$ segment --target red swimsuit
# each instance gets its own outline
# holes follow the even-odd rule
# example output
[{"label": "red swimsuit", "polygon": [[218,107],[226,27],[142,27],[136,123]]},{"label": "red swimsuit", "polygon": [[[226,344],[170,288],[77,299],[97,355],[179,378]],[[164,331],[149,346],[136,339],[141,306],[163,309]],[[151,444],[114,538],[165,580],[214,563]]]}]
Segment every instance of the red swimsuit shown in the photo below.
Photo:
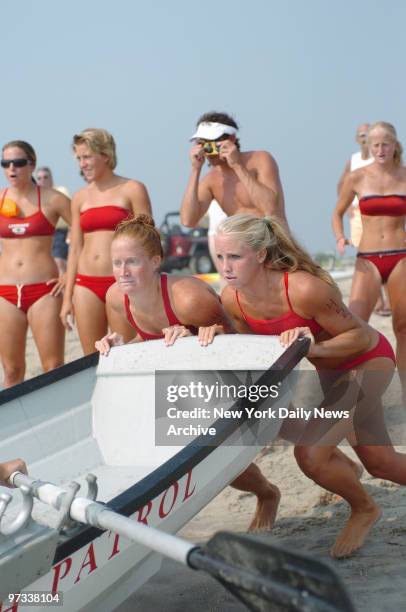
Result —
[{"label": "red swimsuit", "polygon": [[[360,198],[359,202],[359,206],[361,214],[367,216],[406,216],[406,195],[371,195]],[[360,252],[356,255],[371,262],[378,270],[383,284],[385,284],[394,268],[399,261],[406,257],[406,249],[399,249],[380,252]]]},{"label": "red swimsuit", "polygon": [[130,210],[114,205],[106,205],[87,209],[80,213],[80,225],[83,233],[90,233],[96,231],[114,231],[118,224],[128,218],[131,214]]},{"label": "red swimsuit", "polygon": [[[96,231],[114,231],[117,225],[122,221],[126,219],[132,214],[130,210],[114,205],[108,205],[106,206],[92,207],[80,213],[80,226],[83,233],[90,233]],[[88,289],[95,293],[100,300],[106,302],[106,294],[109,288],[115,281],[114,276],[95,276],[80,274],[76,274],[75,283]]]},{"label": "red swimsuit", "polygon": [[36,236],[50,236],[54,234],[55,228],[45,216],[41,209],[41,194],[40,187],[37,185],[38,211],[35,213],[25,217],[7,217],[1,214],[1,212],[8,189],[5,189],[2,196],[0,207],[0,238],[26,238]]},{"label": "red swimsuit", "polygon": [[[3,206],[8,189],[5,189],[2,196],[0,206],[0,237],[4,239],[15,239],[28,238],[38,236],[50,236],[54,234],[55,228],[46,217],[41,209],[41,194],[40,187],[37,185],[38,211],[31,215],[24,217],[7,217],[1,214]],[[0,285],[0,296],[25,312],[38,300],[51,291],[55,283],[48,284],[43,282],[39,283],[8,285]]]},{"label": "red swimsuit", "polygon": [[[285,271],[284,276],[285,294],[289,308],[288,312],[278,317],[271,319],[255,319],[246,314],[243,310],[239,300],[238,292],[236,290],[236,298],[240,311],[249,327],[254,333],[262,335],[279,335],[283,332],[296,327],[309,327],[314,337],[323,329],[314,318],[308,319],[302,317],[294,312],[288,294],[288,273]],[[388,340],[380,332],[377,345],[373,348],[360,355],[346,361],[333,369],[342,370],[350,370],[365,362],[377,357],[388,357],[396,364],[395,356],[392,348]]]},{"label": "red swimsuit", "polygon": [[[166,315],[168,319],[169,326],[178,325],[183,325],[178,319],[172,308],[169,297],[167,283],[167,274],[161,274],[161,292]],[[134,327],[140,336],[144,341],[149,340],[161,339],[164,338],[164,334],[153,334],[144,331],[139,328],[134,319],[131,312],[129,298],[126,293],[124,296],[124,303],[128,320],[132,327]],[[187,326],[190,331],[195,334],[197,330],[191,326]]]},{"label": "red swimsuit", "polygon": [[288,294],[288,273],[284,272],[284,277],[285,293],[289,308],[289,311],[281,316],[266,320],[255,319],[244,313],[239,300],[238,292],[236,290],[236,297],[239,308],[245,320],[254,333],[262,335],[279,335],[283,332],[298,327],[309,327],[313,335],[317,335],[323,329],[314,318],[310,319],[306,319],[294,312]]}]

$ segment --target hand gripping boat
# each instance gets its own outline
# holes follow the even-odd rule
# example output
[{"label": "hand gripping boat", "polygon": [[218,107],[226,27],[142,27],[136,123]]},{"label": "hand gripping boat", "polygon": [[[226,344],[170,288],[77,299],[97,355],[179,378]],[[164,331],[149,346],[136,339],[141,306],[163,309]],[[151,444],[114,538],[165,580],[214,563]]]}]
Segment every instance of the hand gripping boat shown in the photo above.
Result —
[{"label": "hand gripping boat", "polygon": [[[117,347],[105,359],[93,354],[0,393],[0,461],[20,456],[28,463],[30,477],[17,473],[11,477],[18,489],[4,489],[0,499],[0,612],[30,609],[23,603],[32,601],[36,591],[36,610],[49,608],[51,594],[63,598],[62,610],[112,611],[160,569],[163,554],[211,574],[254,610],[288,609],[307,610],[353,610],[334,572],[321,563],[242,536],[218,533],[204,549],[172,536],[249,465],[262,446],[276,438],[282,423],[279,418],[247,419],[244,407],[241,414],[231,410],[243,406],[241,400],[227,399],[229,412],[214,413],[205,418],[216,434],[195,436],[180,446],[165,433],[171,425],[165,405],[165,391],[170,383],[178,389],[193,377],[196,384],[203,379],[231,384],[261,384],[279,387],[278,402],[288,402],[290,373],[307,351],[307,341],[298,341],[284,352],[275,337],[231,335],[217,337],[212,345],[202,348],[194,337],[179,340],[167,349],[160,340]],[[194,396],[190,408],[204,407],[205,401]],[[14,609],[9,596],[21,592],[19,603]],[[321,608],[334,591],[335,603]],[[174,402],[184,410],[185,402]],[[258,405],[275,401],[268,398]]]}]

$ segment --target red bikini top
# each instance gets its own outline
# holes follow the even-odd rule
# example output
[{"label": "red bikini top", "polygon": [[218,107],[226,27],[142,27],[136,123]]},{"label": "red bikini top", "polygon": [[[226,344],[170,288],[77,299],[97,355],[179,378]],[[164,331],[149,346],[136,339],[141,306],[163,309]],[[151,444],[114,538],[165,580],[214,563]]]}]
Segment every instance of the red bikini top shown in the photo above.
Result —
[{"label": "red bikini top", "polygon": [[117,225],[122,221],[126,219],[131,215],[131,211],[122,207],[114,205],[107,205],[105,206],[92,207],[80,213],[80,226],[83,233],[90,233],[96,231],[114,231]]},{"label": "red bikini top", "polygon": [[250,328],[255,334],[266,335],[279,335],[283,332],[298,327],[309,327],[313,335],[317,335],[323,329],[314,318],[308,319],[302,317],[294,312],[288,294],[288,273],[284,272],[284,281],[286,297],[289,307],[289,311],[281,316],[267,320],[255,319],[247,315],[243,310],[240,303],[237,290],[236,293],[236,297],[239,308],[245,320]]},{"label": "red bikini top", "polygon": [[[165,310],[169,325],[167,326],[179,325],[183,325],[178,319],[171,306],[167,286],[167,275],[162,273],[160,277],[161,281],[161,292]],[[129,298],[126,293],[124,296],[124,303],[128,320],[132,327],[134,327],[143,340],[151,340],[164,338],[164,334],[152,334],[141,330],[136,323],[132,315],[130,308]],[[198,331],[194,326],[187,326],[190,331],[194,334]]]},{"label": "red bikini top", "polygon": [[359,206],[361,214],[367,216],[402,216],[406,215],[406,195],[398,195],[394,194],[392,195],[373,195],[365,196],[359,199]]},{"label": "red bikini top", "polygon": [[38,207],[38,211],[31,215],[24,217],[11,217],[2,215],[1,212],[8,189],[5,189],[2,196],[0,207],[0,238],[22,238],[38,236],[50,236],[54,234],[55,228],[46,217],[41,210],[41,196],[40,187],[37,185]]}]

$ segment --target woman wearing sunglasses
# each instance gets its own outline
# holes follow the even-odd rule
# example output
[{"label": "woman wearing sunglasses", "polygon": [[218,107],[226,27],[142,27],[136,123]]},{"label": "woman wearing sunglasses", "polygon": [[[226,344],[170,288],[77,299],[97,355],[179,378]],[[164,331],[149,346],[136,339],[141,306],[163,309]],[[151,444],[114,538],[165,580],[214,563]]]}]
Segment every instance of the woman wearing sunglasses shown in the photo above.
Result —
[{"label": "woman wearing sunglasses", "polygon": [[87,354],[94,352],[95,341],[107,333],[108,327],[120,333],[127,341],[135,335],[131,326],[118,318],[115,312],[105,305],[107,289],[114,283],[110,254],[110,247],[114,231],[117,225],[128,217],[138,213],[152,214],[148,193],[144,185],[140,182],[119,176],[113,172],[117,164],[115,141],[106,130],[91,128],[73,137],[73,149],[79,163],[80,171],[88,185],[75,194],[72,201],[72,223],[70,247],[67,269],[67,279],[61,316],[62,321],[66,329],[71,330],[72,315],[74,314],[83,351]]},{"label": "woman wearing sunglasses", "polygon": [[56,224],[60,216],[70,224],[70,203],[67,197],[52,189],[45,189],[37,186],[32,176],[36,163],[36,154],[31,145],[23,141],[12,141],[3,146],[1,164],[10,187],[0,190],[0,236],[2,240],[2,254],[0,258],[0,354],[4,372],[4,387],[9,387],[23,381],[25,373],[25,352],[27,329],[29,324],[37,347],[43,370],[47,371],[62,364],[64,356],[64,330],[59,318],[64,278],[58,278],[58,271],[51,252],[52,239]]}]

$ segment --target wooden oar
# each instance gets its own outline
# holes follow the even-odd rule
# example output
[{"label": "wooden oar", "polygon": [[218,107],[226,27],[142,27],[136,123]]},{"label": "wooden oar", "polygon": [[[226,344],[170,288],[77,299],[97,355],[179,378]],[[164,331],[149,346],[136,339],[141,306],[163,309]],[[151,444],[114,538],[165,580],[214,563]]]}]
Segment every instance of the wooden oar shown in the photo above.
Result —
[{"label": "wooden oar", "polygon": [[328,565],[304,555],[287,551],[251,536],[244,536],[228,533],[218,533],[204,546],[200,547],[183,539],[142,524],[112,511],[106,506],[87,498],[75,497],[71,502],[70,492],[51,483],[39,481],[16,471],[10,478],[10,482],[17,487],[28,486],[36,498],[59,510],[69,498],[69,516],[72,520],[104,530],[109,530],[151,549],[165,556],[192,568],[204,571],[214,577],[227,589],[254,611],[325,612],[354,612],[354,608],[339,578]]}]

